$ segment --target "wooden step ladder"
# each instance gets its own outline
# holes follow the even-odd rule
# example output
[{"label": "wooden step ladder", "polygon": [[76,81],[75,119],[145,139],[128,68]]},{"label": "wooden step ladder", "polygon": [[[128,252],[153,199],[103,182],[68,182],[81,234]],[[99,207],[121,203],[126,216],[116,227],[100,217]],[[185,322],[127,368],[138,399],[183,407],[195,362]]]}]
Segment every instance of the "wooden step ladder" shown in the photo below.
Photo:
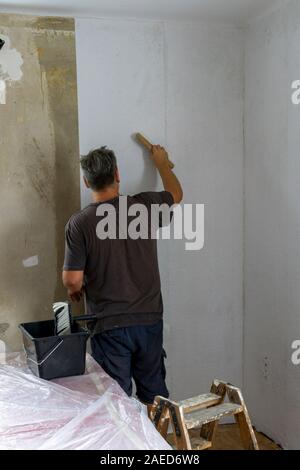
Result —
[{"label": "wooden step ladder", "polygon": [[[212,385],[210,393],[201,395],[178,402],[175,402],[159,396],[155,398],[154,404],[150,414],[150,417],[160,434],[166,439],[170,422],[172,426],[174,445],[177,450],[205,450],[212,446],[218,422],[221,419],[228,416],[234,416],[235,420],[238,424],[243,445],[246,450],[259,450],[256,438],[244,400],[240,389],[222,381],[215,380]],[[199,430],[199,437],[196,438],[190,437],[189,431],[193,429]],[[227,394],[230,403],[223,403]]]}]

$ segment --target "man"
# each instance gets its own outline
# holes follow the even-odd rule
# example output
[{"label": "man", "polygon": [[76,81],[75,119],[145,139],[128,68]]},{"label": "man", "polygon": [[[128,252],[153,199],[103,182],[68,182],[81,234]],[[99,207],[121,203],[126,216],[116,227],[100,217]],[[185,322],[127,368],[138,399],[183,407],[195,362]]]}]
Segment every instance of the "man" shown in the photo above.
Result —
[{"label": "man", "polygon": [[[129,237],[99,238],[96,227],[101,219],[98,209],[113,208],[118,215],[120,197],[119,193],[120,177],[114,152],[104,147],[90,152],[80,160],[86,186],[92,190],[93,202],[84,209],[72,216],[66,227],[66,246],[63,273],[63,282],[68,291],[68,295],[73,301],[80,300],[84,289],[87,315],[96,314],[97,320],[89,325],[92,332],[91,344],[93,357],[111,377],[115,379],[130,397],[132,390],[132,377],[135,381],[138,397],[143,403],[151,405],[156,395],[169,396],[165,381],[165,376],[163,340],[163,308],[157,254],[157,241],[151,237],[134,239]],[[146,192],[127,197],[127,204],[129,208],[135,204],[141,204],[150,213],[153,204],[166,204],[170,207],[175,203],[180,203],[183,195],[180,183],[169,166],[168,154],[163,147],[157,145],[152,148],[152,159],[161,177],[164,188],[163,192]]]}]

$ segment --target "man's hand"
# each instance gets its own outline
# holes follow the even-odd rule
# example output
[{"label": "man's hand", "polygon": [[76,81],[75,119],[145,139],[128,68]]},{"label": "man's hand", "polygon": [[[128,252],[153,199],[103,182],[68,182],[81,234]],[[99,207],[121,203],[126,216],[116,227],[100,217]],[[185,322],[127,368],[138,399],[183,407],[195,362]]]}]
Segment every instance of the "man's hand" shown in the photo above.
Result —
[{"label": "man's hand", "polygon": [[153,145],[152,148],[151,153],[152,159],[157,169],[158,169],[164,166],[169,166],[168,154],[166,150],[162,146],[158,145]]},{"label": "man's hand", "polygon": [[179,204],[183,197],[183,192],[180,184],[176,176],[170,167],[170,162],[168,158],[168,154],[166,150],[162,146],[158,145],[153,145],[151,153],[153,161],[160,174],[163,183],[164,189],[172,194],[175,204]]},{"label": "man's hand", "polygon": [[79,291],[73,291],[72,289],[68,289],[67,294],[68,292],[68,296],[72,302],[80,302],[81,299],[83,295],[83,289],[82,289]]}]

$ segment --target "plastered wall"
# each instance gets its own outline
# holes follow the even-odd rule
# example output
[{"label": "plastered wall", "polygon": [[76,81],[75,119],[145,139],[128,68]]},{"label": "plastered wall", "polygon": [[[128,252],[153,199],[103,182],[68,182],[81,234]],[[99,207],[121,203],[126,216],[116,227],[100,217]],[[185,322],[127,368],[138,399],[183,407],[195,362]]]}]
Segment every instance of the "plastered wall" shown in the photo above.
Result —
[{"label": "plastered wall", "polygon": [[[212,379],[223,378],[241,385],[242,373],[242,327],[243,307],[242,300],[243,232],[243,31],[229,26],[143,21],[77,19],[76,24],[77,64],[79,105],[80,149],[82,155],[95,146],[107,145],[114,149],[119,160],[122,192],[132,194],[139,191],[161,188],[157,174],[148,158],[130,137],[134,132],[141,131],[154,141],[166,145],[176,165],[176,172],[183,183],[186,203],[205,204],[205,245],[203,251],[186,253],[184,241],[161,241],[159,247],[165,310],[165,344],[168,356],[167,362],[168,382],[173,398],[183,398],[209,390]],[[82,185],[82,204],[87,205],[90,196]]]},{"label": "plastered wall", "polygon": [[292,81],[300,79],[300,5],[298,1],[291,1],[284,7],[254,22],[246,34],[245,103],[245,180],[246,184],[245,227],[245,324],[244,388],[247,400],[257,427],[289,449],[299,449],[300,437],[300,400],[299,396],[300,378],[300,368],[292,363],[292,343],[300,338],[300,318],[299,314],[300,296],[299,242],[300,224],[299,185],[300,165],[299,155],[300,141],[300,106],[292,104]]}]

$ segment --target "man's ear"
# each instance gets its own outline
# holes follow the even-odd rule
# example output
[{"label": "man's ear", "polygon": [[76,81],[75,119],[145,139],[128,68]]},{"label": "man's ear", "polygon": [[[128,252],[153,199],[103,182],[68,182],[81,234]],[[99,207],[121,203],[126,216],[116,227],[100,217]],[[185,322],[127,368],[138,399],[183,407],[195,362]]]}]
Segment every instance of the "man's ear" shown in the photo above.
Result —
[{"label": "man's ear", "polygon": [[83,176],[83,179],[86,187],[89,188],[90,188],[89,184],[85,176]]},{"label": "man's ear", "polygon": [[118,169],[117,167],[115,174],[115,179],[118,184],[120,183],[120,174]]}]

